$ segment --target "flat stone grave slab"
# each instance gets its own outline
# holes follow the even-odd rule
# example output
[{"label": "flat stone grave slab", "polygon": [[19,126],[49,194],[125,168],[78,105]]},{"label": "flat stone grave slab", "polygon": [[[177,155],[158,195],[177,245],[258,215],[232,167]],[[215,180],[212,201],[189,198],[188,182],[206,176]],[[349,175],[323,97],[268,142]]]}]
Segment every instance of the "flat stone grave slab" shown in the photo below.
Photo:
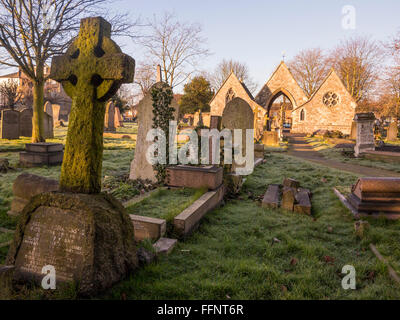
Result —
[{"label": "flat stone grave slab", "polygon": [[179,236],[184,238],[190,235],[198,226],[200,222],[204,215],[218,206],[222,202],[225,192],[225,188],[222,184],[217,190],[207,192],[190,206],[177,216],[175,218],[173,222],[174,226],[174,230]]},{"label": "flat stone grave slab", "polygon": [[58,165],[62,163],[63,159],[63,145],[54,143],[31,143],[26,145],[26,151],[20,153],[20,163],[23,165],[28,167],[46,165]]},{"label": "flat stone grave slab", "polygon": [[157,255],[163,254],[167,255],[170,254],[178,242],[177,239],[161,238],[153,245]]},{"label": "flat stone grave slab", "polygon": [[211,166],[203,167],[199,167],[182,165],[178,165],[167,168],[167,173],[168,177],[167,186],[177,187],[200,188],[206,187],[210,190],[215,190],[222,185],[223,177],[223,169],[219,167]]},{"label": "flat stone grave slab", "polygon": [[167,226],[166,220],[162,219],[148,217],[136,215],[131,214],[130,217],[134,227],[134,233],[135,241],[139,242],[146,239],[156,240],[164,236],[166,232],[166,224]]}]

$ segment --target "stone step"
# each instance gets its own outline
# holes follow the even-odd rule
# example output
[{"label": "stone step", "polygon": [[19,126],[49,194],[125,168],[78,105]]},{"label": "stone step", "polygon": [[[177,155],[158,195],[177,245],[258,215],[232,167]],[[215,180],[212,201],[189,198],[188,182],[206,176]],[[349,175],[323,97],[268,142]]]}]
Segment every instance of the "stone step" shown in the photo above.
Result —
[{"label": "stone step", "polygon": [[176,245],[178,241],[177,239],[161,238],[153,245],[157,255],[163,254],[167,255],[170,254]]}]

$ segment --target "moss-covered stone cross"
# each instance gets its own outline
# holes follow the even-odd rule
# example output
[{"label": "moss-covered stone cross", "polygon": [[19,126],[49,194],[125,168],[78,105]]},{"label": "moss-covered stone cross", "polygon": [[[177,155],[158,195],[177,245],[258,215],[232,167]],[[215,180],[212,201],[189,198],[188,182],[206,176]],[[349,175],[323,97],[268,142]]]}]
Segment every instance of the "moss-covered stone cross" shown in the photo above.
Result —
[{"label": "moss-covered stone cross", "polygon": [[81,193],[99,193],[101,189],[101,178],[103,147],[103,139],[105,108],[105,104],[117,91],[122,83],[128,83],[133,82],[135,63],[134,59],[124,54],[116,43],[110,39],[111,33],[111,25],[101,17],[82,19],[79,35],[70,46],[65,55],[54,57],[52,62],[50,78],[62,83],[64,89],[72,100],[72,105],[69,120],[67,139],[61,173],[60,184],[60,190]]}]

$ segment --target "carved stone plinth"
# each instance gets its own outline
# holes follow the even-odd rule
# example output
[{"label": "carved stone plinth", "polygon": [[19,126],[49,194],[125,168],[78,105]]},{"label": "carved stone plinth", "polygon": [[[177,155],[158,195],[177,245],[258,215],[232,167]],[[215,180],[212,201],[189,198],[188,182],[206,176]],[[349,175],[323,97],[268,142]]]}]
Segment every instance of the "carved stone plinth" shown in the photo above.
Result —
[{"label": "carved stone plinth", "polygon": [[54,143],[31,143],[26,145],[26,151],[20,153],[20,164],[27,167],[41,166],[46,165],[50,166],[55,165],[60,165],[63,160],[63,145]]},{"label": "carved stone plinth", "polygon": [[55,268],[57,283],[73,283],[78,284],[78,292],[83,295],[93,295],[110,287],[124,278],[137,266],[137,257],[134,236],[133,226],[128,215],[120,203],[110,196],[105,194],[97,194],[47,193],[33,197],[22,213],[6,261],[6,265],[15,265],[14,280],[19,281],[34,281],[40,285],[43,278],[42,268],[49,265]]}]

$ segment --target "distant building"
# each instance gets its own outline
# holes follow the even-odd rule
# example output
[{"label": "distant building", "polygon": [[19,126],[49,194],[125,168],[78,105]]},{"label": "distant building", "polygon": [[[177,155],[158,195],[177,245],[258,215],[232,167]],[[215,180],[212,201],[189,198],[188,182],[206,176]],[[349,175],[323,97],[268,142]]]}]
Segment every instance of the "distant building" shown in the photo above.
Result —
[{"label": "distant building", "polygon": [[[53,80],[50,79],[46,81],[44,89],[45,101],[50,101],[52,104],[56,104],[60,105],[60,118],[64,120],[68,120],[68,118],[71,106],[71,99],[68,97],[63,89],[61,84]],[[28,108],[32,108],[32,101],[33,97],[32,92],[33,85],[30,79],[20,70],[16,72],[0,76],[0,83],[11,81],[18,84],[18,90],[21,94],[21,101],[17,105],[17,109]],[[0,105],[2,108],[6,107],[6,99],[0,93]],[[46,66],[44,71],[44,75],[47,76],[50,74],[50,67]]]},{"label": "distant building", "polygon": [[[298,133],[313,133],[317,131],[340,131],[346,134],[350,134],[351,128],[357,105],[334,70],[332,69],[316,92],[309,98],[296,81],[286,64],[282,61],[255,98],[251,94],[243,82],[239,80],[233,72],[229,76],[210,102],[211,110],[211,115],[217,115],[221,116],[227,103],[235,97],[239,97],[245,100],[257,114],[258,127],[262,127],[267,119],[267,129],[271,129],[280,121],[291,126],[291,132]],[[284,118],[277,121],[281,116]],[[282,98],[281,102],[277,103]]]}]

